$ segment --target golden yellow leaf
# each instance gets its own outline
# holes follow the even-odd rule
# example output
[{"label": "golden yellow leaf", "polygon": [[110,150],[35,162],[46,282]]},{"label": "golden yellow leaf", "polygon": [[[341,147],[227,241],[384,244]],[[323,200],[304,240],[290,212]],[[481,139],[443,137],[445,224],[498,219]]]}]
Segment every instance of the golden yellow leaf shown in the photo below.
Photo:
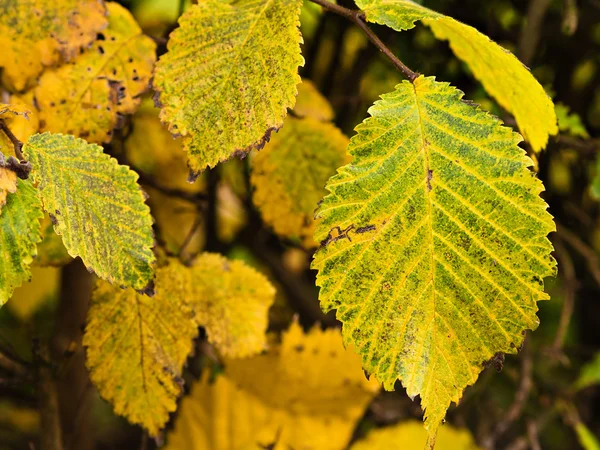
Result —
[{"label": "golden yellow leaf", "polygon": [[41,130],[71,134],[85,138],[89,142],[101,143],[110,141],[113,129],[118,126],[119,116],[134,113],[141,102],[139,96],[148,89],[153,65],[156,59],[154,42],[148,37],[144,35],[132,16],[125,8],[116,3],[107,3],[109,25],[89,49],[70,62],[60,67],[43,73],[34,92],[40,114]]},{"label": "golden yellow leaf", "polygon": [[35,265],[44,267],[49,266],[59,267],[64,265],[71,261],[72,259],[63,243],[62,239],[54,230],[53,224],[48,214],[44,214],[44,219],[42,220],[41,227],[42,241],[39,243],[37,248],[38,254],[34,262]]},{"label": "golden yellow leaf", "polygon": [[197,173],[237,154],[243,154],[255,148],[261,148],[268,140],[271,132],[281,127],[288,108],[295,104],[296,86],[299,82],[298,67],[304,63],[300,51],[301,36],[298,29],[301,0],[205,0],[190,7],[179,19],[179,27],[170,36],[167,53],[161,57],[156,67],[153,84],[158,93],[161,106],[161,119],[169,124],[169,129],[173,134],[181,135],[188,154],[190,168]]},{"label": "golden yellow leaf", "polygon": [[271,348],[268,353],[250,358],[226,360],[224,374],[218,376],[213,384],[208,373],[192,388],[191,395],[183,400],[174,429],[168,436],[166,450],[214,450],[263,449],[270,444],[275,450],[301,449],[340,450],[346,447],[356,423],[379,388],[374,381],[367,381],[362,370],[360,360],[353,352],[344,349],[339,329],[322,330],[315,328],[306,335],[297,323],[293,323],[282,339],[282,343]]},{"label": "golden yellow leaf", "polygon": [[[25,94],[21,96],[15,95],[10,96],[10,104],[0,104],[0,119],[4,120],[7,126],[14,135],[22,142],[38,130],[39,124],[37,117],[37,112],[32,104],[33,95]],[[0,131],[0,151],[6,156],[15,156],[12,142],[4,133]]]},{"label": "golden yellow leaf", "polygon": [[314,212],[320,199],[325,195],[325,184],[338,168],[348,161],[346,157],[347,138],[333,124],[321,122],[311,117],[300,119],[288,117],[283,128],[264,149],[252,157],[252,170],[251,181],[255,189],[253,200],[260,211],[264,221],[273,228],[276,233],[282,236],[298,239],[308,248],[317,245],[312,237],[314,230]]},{"label": "golden yellow leaf", "polygon": [[314,84],[309,80],[303,79],[301,84],[298,85],[298,94],[296,104],[293,111],[297,117],[311,117],[317,120],[324,121],[332,121],[334,117],[334,113],[333,109],[326,98],[319,92]]},{"label": "golden yellow leaf", "polygon": [[24,90],[45,67],[57,64],[62,60],[69,60],[79,53],[80,49],[85,48],[95,39],[97,33],[106,27],[106,10],[101,0],[1,0],[0,7],[2,18],[0,25],[0,46],[2,53],[0,60],[0,67],[3,67],[3,83],[15,90]]},{"label": "golden yellow leaf", "polygon": [[[369,432],[366,438],[359,441],[351,446],[350,450],[422,450],[427,440],[427,432],[424,428],[422,423],[417,421],[406,421],[396,425],[373,430]],[[435,446],[435,450],[478,450],[479,448],[475,443],[473,437],[470,432],[466,429],[457,428],[450,425],[444,425],[439,429]]]},{"label": "golden yellow leaf", "polygon": [[176,409],[176,400],[182,389],[181,372],[185,361],[192,349],[192,342],[197,333],[197,327],[192,309],[185,302],[189,292],[189,286],[182,283],[186,278],[183,266],[170,265],[157,270],[156,281],[156,295],[152,298],[139,294],[132,289],[121,289],[103,281],[98,282],[93,293],[83,342],[87,349],[87,366],[90,371],[90,376],[101,396],[112,404],[116,413],[125,416],[130,422],[144,426],[152,436],[156,436],[168,420],[168,415]]},{"label": "golden yellow leaf", "polygon": [[431,28],[437,39],[447,40],[456,56],[466,62],[473,74],[502,107],[513,114],[523,136],[531,145],[534,151],[538,152],[546,146],[549,136],[558,133],[557,120],[553,103],[543,88],[526,67],[510,52],[494,42],[474,28],[422,6],[411,0],[357,0],[357,5],[365,12],[368,21],[386,25],[398,31],[408,30],[415,26],[415,21],[421,21]]},{"label": "golden yellow leaf", "polygon": [[10,302],[6,305],[13,314],[23,321],[29,320],[40,308],[56,298],[60,287],[60,270],[53,267],[37,267],[33,266],[31,270],[31,280],[18,288],[14,292]]},{"label": "golden yellow leaf", "polygon": [[204,253],[195,260],[190,271],[192,290],[189,299],[196,314],[196,321],[206,329],[209,342],[213,343],[222,354],[229,357],[244,357],[258,353],[266,347],[265,335],[268,323],[268,311],[274,300],[275,290],[265,276],[240,261],[231,261],[218,254]]}]

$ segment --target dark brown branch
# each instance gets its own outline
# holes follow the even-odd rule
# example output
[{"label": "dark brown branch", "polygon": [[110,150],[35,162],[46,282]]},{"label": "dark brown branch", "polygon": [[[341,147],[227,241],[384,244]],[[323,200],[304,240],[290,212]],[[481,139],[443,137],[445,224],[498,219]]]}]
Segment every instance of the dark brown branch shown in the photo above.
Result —
[{"label": "dark brown branch", "polygon": [[413,82],[420,74],[411,70],[391,52],[391,51],[367,25],[365,21],[365,15],[363,11],[349,9],[330,2],[326,0],[310,0],[329,11],[339,15],[355,23],[363,32],[366,36],[392,63],[409,81]]},{"label": "dark brown branch", "polygon": [[18,377],[29,378],[30,374],[28,369],[23,365],[19,362],[0,352],[0,368]]},{"label": "dark brown branch", "polygon": [[21,149],[22,151],[23,144],[12,132],[8,127],[5,122],[5,121],[0,119],[0,128],[6,135],[9,139],[13,145],[15,154],[20,161],[24,161],[25,159],[23,155]]},{"label": "dark brown branch", "polygon": [[552,0],[531,0],[529,6],[527,17],[526,25],[522,32],[519,44],[519,56],[522,62],[528,66],[531,64],[540,40],[541,29],[543,20]]},{"label": "dark brown branch", "polygon": [[563,277],[563,282],[565,295],[564,302],[552,349],[557,355],[561,352],[574,309],[575,297],[578,286],[575,269],[572,259],[560,240],[554,243],[559,264]]},{"label": "dark brown branch", "polygon": [[37,352],[39,360],[37,365],[38,371],[38,390],[40,417],[40,450],[63,450],[59,402],[56,383],[51,367],[46,364],[50,356],[49,350],[47,344],[41,344]]},{"label": "dark brown branch", "polygon": [[590,272],[599,287],[600,285],[600,259],[593,249],[579,238],[576,234],[557,222],[557,230],[561,238],[583,257],[586,261]]},{"label": "dark brown branch", "polygon": [[19,178],[23,179],[27,179],[31,170],[31,164],[26,161],[21,151],[23,144],[12,132],[5,123],[5,121],[0,119],[0,128],[6,135],[13,145],[15,154],[18,157],[9,156],[6,160],[4,155],[0,152],[0,167],[8,169],[16,173]]}]

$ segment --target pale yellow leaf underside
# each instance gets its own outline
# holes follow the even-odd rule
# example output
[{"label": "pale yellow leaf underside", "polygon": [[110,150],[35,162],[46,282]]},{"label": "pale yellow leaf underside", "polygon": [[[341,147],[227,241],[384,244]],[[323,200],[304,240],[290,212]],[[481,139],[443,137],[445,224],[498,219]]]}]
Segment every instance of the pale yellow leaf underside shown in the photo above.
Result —
[{"label": "pale yellow leaf underside", "polygon": [[432,437],[452,402],[458,402],[465,387],[475,382],[485,363],[498,352],[514,353],[522,342],[524,330],[537,328],[537,300],[549,298],[543,291],[543,278],[556,273],[547,234],[555,229],[546,204],[539,196],[544,187],[528,168],[532,162],[518,146],[521,137],[486,113],[462,101],[462,93],[446,83],[420,77],[413,83],[403,82],[369,109],[371,117],[360,125],[348,148],[353,160],[328,182],[329,193],[317,212],[318,224],[315,239],[322,243],[314,261],[323,309],[337,309],[337,318],[342,321],[345,342],[356,344],[366,369],[392,390],[398,378],[412,398],[419,394]]},{"label": "pale yellow leaf underside", "polygon": [[497,44],[474,28],[422,6],[410,0],[356,0],[357,5],[365,12],[368,21],[386,25],[398,31],[408,30],[414,27],[416,21],[421,21],[430,27],[437,38],[448,41],[453,52],[468,65],[473,74],[490,94],[497,100],[499,104],[514,116],[521,132],[526,140],[530,143],[534,151],[539,152],[547,145],[549,135],[555,135],[558,131],[557,120],[552,101],[538,82],[524,65],[510,52]]}]

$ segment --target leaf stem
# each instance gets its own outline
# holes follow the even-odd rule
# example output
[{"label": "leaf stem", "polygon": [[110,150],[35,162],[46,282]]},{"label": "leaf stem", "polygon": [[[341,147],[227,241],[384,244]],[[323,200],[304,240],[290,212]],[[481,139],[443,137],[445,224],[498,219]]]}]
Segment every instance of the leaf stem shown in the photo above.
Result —
[{"label": "leaf stem", "polygon": [[23,144],[11,131],[6,124],[4,120],[0,120],[0,128],[6,135],[9,139],[13,145],[15,154],[20,161],[24,161],[25,159],[21,151]]},{"label": "leaf stem", "polygon": [[339,15],[355,23],[363,32],[366,36],[392,63],[409,81],[413,82],[420,74],[411,70],[400,60],[395,56],[392,52],[367,25],[365,21],[366,16],[364,12],[359,10],[352,10],[330,2],[326,0],[310,0],[329,11]]}]

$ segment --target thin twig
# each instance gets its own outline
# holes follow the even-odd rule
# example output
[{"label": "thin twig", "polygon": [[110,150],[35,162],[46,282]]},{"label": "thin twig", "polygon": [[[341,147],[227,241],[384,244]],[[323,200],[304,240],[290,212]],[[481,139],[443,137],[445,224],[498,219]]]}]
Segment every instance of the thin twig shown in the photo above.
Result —
[{"label": "thin twig", "polygon": [[339,15],[355,23],[363,32],[367,37],[393,64],[409,81],[413,82],[420,74],[411,70],[391,52],[391,51],[367,25],[365,21],[365,13],[358,10],[352,10],[338,5],[325,0],[310,0],[329,11]]},{"label": "thin twig", "polygon": [[529,396],[531,390],[533,386],[532,377],[533,368],[531,351],[528,344],[525,339],[521,353],[522,357],[520,380],[519,387],[514,400],[502,419],[498,422],[495,428],[489,436],[483,441],[483,447],[487,449],[494,449],[496,441],[507,431],[514,422],[518,420],[522,413]]},{"label": "thin twig", "polygon": [[20,161],[25,161],[24,157],[21,150],[22,150],[23,144],[12,132],[8,127],[5,122],[5,121],[0,119],[0,128],[6,135],[9,139],[13,145],[15,154]]},{"label": "thin twig", "polygon": [[529,420],[527,423],[527,432],[531,449],[532,450],[541,450],[541,446],[539,440],[539,436],[537,424],[534,420]]},{"label": "thin twig", "polygon": [[525,65],[529,66],[532,61],[539,43],[542,25],[546,13],[551,3],[551,0],[531,0],[530,2],[526,21],[526,25],[521,35],[519,45],[519,56],[521,60]]},{"label": "thin twig", "polygon": [[600,286],[600,259],[595,251],[578,237],[575,233],[557,222],[557,229],[559,236],[586,260],[588,268],[596,283]]},{"label": "thin twig", "polygon": [[199,193],[194,193],[179,189],[169,188],[161,185],[154,180],[154,178],[145,174],[135,167],[131,167],[139,174],[139,183],[144,184],[170,197],[176,197],[196,204],[203,205],[206,203],[206,195]]},{"label": "thin twig", "polygon": [[565,295],[563,306],[552,349],[557,355],[561,352],[574,309],[575,297],[578,287],[578,283],[574,266],[572,259],[560,240],[557,240],[554,244],[557,257],[559,260],[559,266],[562,272]]},{"label": "thin twig", "polygon": [[578,10],[576,0],[564,0],[564,10],[563,15],[562,28],[564,33],[570,36],[576,32],[578,25],[579,19],[578,14]]},{"label": "thin twig", "polygon": [[178,254],[185,264],[187,258],[185,258],[186,251],[187,247],[190,243],[203,223],[204,218],[200,211],[197,211],[197,216],[193,224],[180,247]]}]

